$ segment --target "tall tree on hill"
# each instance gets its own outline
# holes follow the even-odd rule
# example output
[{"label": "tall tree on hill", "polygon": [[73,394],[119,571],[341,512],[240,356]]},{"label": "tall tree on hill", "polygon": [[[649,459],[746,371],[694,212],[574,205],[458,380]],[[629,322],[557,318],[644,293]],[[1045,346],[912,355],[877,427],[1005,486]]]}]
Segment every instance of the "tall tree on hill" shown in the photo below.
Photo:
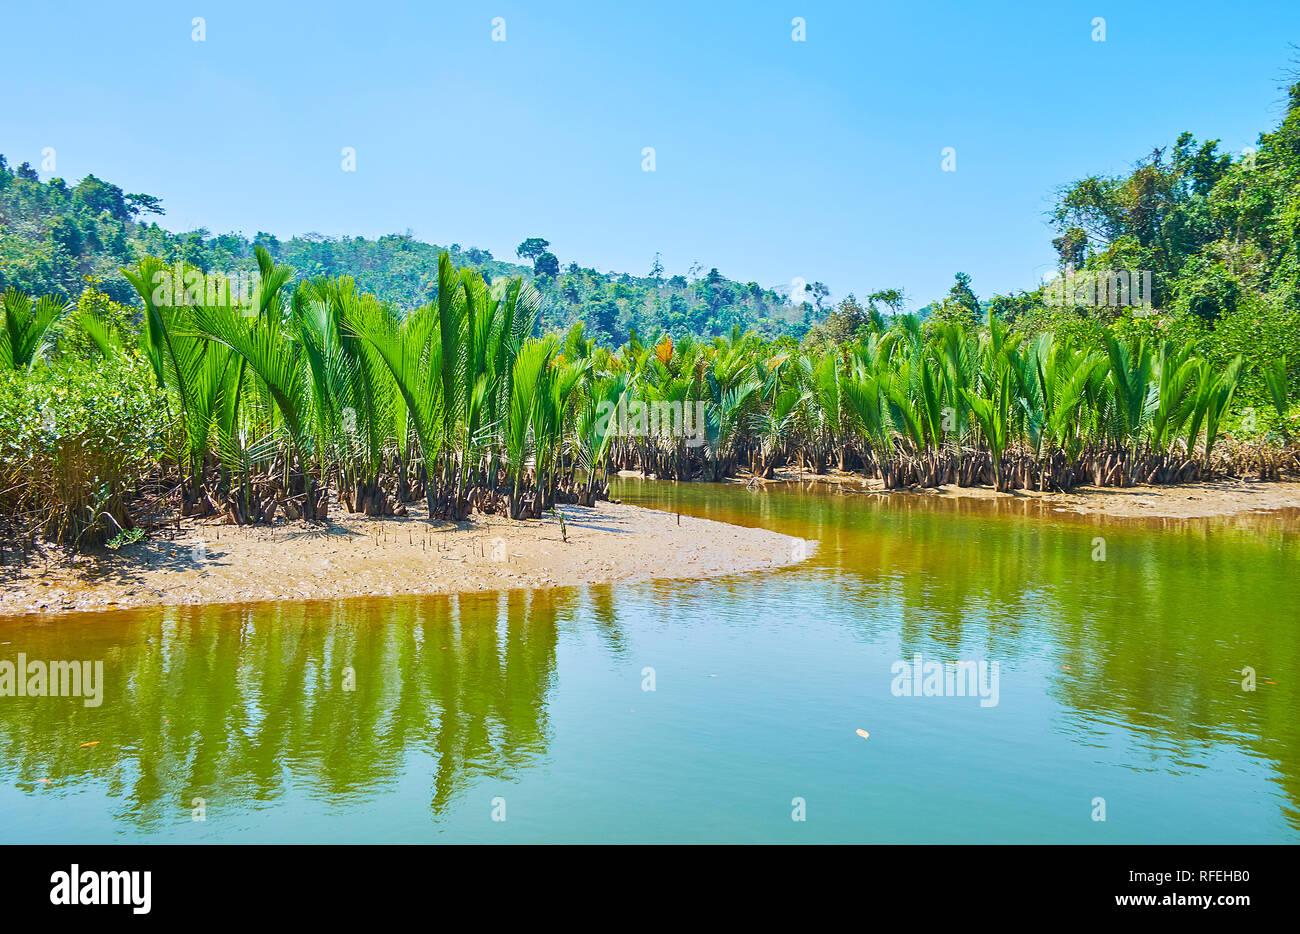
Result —
[{"label": "tall tree on hill", "polygon": [[970,285],[970,276],[963,272],[957,272],[948,295],[939,305],[931,317],[938,321],[948,321],[965,324],[977,323],[982,318],[979,300]]},{"label": "tall tree on hill", "polygon": [[534,259],[534,275],[541,277],[547,277],[554,278],[559,275],[560,268],[558,260],[553,253],[548,251],[542,253]]},{"label": "tall tree on hill", "polygon": [[530,237],[522,242],[516,249],[516,254],[519,258],[534,261],[541,255],[546,252],[549,246],[549,241],[539,237]]}]

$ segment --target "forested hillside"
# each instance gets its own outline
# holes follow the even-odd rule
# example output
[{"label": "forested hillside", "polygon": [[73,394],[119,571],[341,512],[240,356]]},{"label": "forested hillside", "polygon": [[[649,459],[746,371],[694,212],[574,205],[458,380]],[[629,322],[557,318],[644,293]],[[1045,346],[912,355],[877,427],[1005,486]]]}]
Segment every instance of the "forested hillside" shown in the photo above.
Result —
[{"label": "forested hillside", "polygon": [[[261,232],[254,236],[169,231],[157,222],[164,209],[158,196],[128,192],[91,174],[72,187],[62,178],[41,179],[27,163],[11,168],[0,155],[0,288],[76,300],[91,279],[90,305],[103,306],[103,298],[138,308],[138,297],[119,270],[149,256],[223,274],[255,270],[254,248],[262,245],[276,262],[294,269],[294,282],[348,274],[360,289],[406,311],[436,298],[438,254],[447,249],[453,265],[477,270],[488,283],[518,275],[531,282],[540,296],[537,333],[566,329],[579,320],[596,343],[616,348],[634,337],[655,342],[663,333],[709,338],[752,329],[767,338],[788,337],[821,347],[879,332],[907,308],[907,296],[886,284],[860,299],[850,294],[832,307],[827,286],[814,280],[793,303],[788,289],[730,280],[716,268],[669,275],[654,256],[645,275],[620,274],[561,263],[545,238],[529,237],[505,260],[479,248],[425,243],[408,234],[337,239],[309,233],[286,240]],[[1060,187],[1048,215],[1062,274],[1129,272],[1135,285],[1145,273],[1151,281],[1150,308],[1086,298],[1052,302],[1042,286],[1008,295],[977,296],[978,282],[958,271],[948,296],[933,298],[914,312],[921,320],[979,326],[991,312],[1018,334],[1053,332],[1086,340],[1100,348],[1102,326],[1113,326],[1121,337],[1165,337],[1188,343],[1218,367],[1240,354],[1300,360],[1300,84],[1287,90],[1285,115],[1277,129],[1261,134],[1253,152],[1237,155],[1220,152],[1218,140],[1199,142],[1189,133],[1140,157],[1127,175],[1086,177]],[[1244,397],[1264,402],[1267,390],[1256,367],[1245,378]]]},{"label": "forested hillside", "polygon": [[784,292],[727,279],[716,269],[691,271],[691,275],[667,275],[655,256],[647,259],[647,275],[604,273],[572,263],[562,268],[546,240],[532,237],[519,244],[518,263],[495,258],[490,251],[453,243],[447,246],[426,243],[406,234],[392,234],[375,239],[326,237],[312,232],[283,241],[262,231],[251,239],[238,234],[213,235],[205,229],[173,234],[156,221],[164,211],[160,198],[130,193],[91,174],[72,187],[60,177],[43,181],[26,162],[12,169],[0,154],[0,291],[13,287],[29,293],[76,299],[89,276],[99,280],[96,287],[117,302],[134,303],[137,298],[119,270],[147,256],[190,263],[204,271],[227,274],[255,270],[254,247],[264,246],[276,261],[293,267],[298,282],[322,275],[352,275],[360,288],[401,309],[415,308],[436,297],[438,254],[447,249],[456,265],[478,269],[489,282],[518,275],[531,279],[544,299],[538,326],[543,330],[566,328],[576,320],[585,320],[589,334],[606,345],[624,343],[634,330],[645,337],[663,330],[706,337],[729,332],[736,326],[772,336],[787,334],[802,336],[810,324],[824,313],[828,289],[816,282],[808,289],[808,302],[793,306]]}]

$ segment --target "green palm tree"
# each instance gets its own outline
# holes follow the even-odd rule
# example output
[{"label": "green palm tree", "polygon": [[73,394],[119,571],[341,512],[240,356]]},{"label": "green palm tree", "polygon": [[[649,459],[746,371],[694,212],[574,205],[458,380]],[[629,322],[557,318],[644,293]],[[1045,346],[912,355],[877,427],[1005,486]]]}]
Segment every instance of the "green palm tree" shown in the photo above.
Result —
[{"label": "green palm tree", "polygon": [[26,294],[12,288],[5,292],[0,303],[3,309],[3,316],[0,320],[0,369],[24,370],[30,368],[46,346],[51,326],[71,307],[53,296],[44,296],[34,301]]}]

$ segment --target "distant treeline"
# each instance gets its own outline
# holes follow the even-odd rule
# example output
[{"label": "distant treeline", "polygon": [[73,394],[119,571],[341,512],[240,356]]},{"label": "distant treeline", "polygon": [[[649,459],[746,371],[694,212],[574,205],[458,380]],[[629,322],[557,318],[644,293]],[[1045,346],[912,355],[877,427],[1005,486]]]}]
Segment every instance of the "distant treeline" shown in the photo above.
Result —
[{"label": "distant treeline", "polygon": [[151,255],[167,263],[186,262],[206,272],[229,274],[257,269],[254,248],[262,245],[276,261],[294,267],[298,281],[345,274],[353,277],[359,288],[402,310],[436,300],[439,253],[447,251],[456,265],[478,269],[489,282],[519,275],[531,280],[543,298],[538,330],[564,329],[581,319],[592,336],[611,345],[622,344],[635,332],[644,335],[663,331],[707,337],[727,333],[737,326],[772,336],[801,336],[826,313],[828,289],[815,282],[806,294],[809,301],[792,304],[786,292],[725,278],[716,268],[687,275],[667,275],[655,256],[646,276],[601,272],[572,263],[562,268],[545,239],[532,237],[519,244],[518,263],[497,259],[486,249],[426,243],[407,233],[378,237],[328,237],[310,232],[284,241],[260,230],[252,239],[236,233],[213,235],[205,229],[173,234],[149,217],[163,214],[160,198],[130,193],[91,174],[72,187],[59,177],[43,181],[27,162],[12,169],[0,154],[0,291],[13,287],[34,295],[52,294],[76,300],[89,277],[101,280],[96,286],[116,302],[131,304],[139,300],[119,270]]},{"label": "distant treeline", "polygon": [[[488,283],[521,275],[541,296],[536,332],[562,331],[579,321],[599,344],[615,348],[635,338],[657,342],[663,334],[709,338],[752,329],[765,338],[791,338],[820,349],[878,332],[907,307],[907,298],[895,287],[851,295],[832,305],[828,286],[812,280],[801,294],[734,280],[697,265],[685,275],[667,275],[656,254],[646,275],[617,274],[560,262],[545,239],[531,236],[518,246],[513,263],[478,248],[424,243],[407,233],[368,239],[307,234],[282,241],[267,233],[212,235],[205,229],[173,234],[150,218],[164,211],[157,196],[129,193],[90,174],[72,188],[60,177],[42,181],[27,163],[12,169],[0,155],[0,288],[76,300],[91,278],[99,294],[139,309],[139,298],[119,271],[149,257],[225,274],[255,270],[254,248],[263,246],[275,261],[295,269],[295,282],[348,274],[359,288],[401,311],[436,300],[439,252],[446,249],[454,266],[476,269]],[[1262,133],[1250,151],[1235,155],[1220,152],[1218,140],[1199,142],[1189,133],[1139,159],[1127,175],[1086,177],[1058,189],[1049,216],[1062,275],[1147,283],[1148,306],[1054,286],[980,298],[970,276],[958,271],[950,292],[915,311],[925,321],[979,327],[990,313],[1026,337],[1049,332],[1084,340],[1100,351],[1105,327],[1122,336],[1174,339],[1221,368],[1237,355],[1287,361],[1294,380],[1300,351],[1300,94],[1299,83],[1288,89],[1285,117],[1274,131]],[[1268,397],[1257,367],[1247,377],[1241,393],[1254,404]]]}]

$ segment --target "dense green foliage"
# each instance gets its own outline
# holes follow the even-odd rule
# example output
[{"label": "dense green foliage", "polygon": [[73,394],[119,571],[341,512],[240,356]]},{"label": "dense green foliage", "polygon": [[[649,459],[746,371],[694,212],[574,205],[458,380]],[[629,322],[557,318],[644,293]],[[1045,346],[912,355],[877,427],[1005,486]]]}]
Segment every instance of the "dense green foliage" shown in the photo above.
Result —
[{"label": "dense green foliage", "polygon": [[141,356],[123,351],[108,359],[66,358],[56,366],[37,365],[30,369],[0,368],[0,485],[0,517],[10,528],[2,533],[7,539],[15,527],[42,533],[51,540],[90,545],[104,541],[134,525],[127,503],[138,493],[139,483],[157,470],[166,450],[166,402]]},{"label": "dense green foliage", "polygon": [[[1086,178],[1062,189],[1052,215],[1064,276],[1150,273],[1154,307],[1045,290],[979,300],[970,277],[958,272],[948,296],[909,316],[901,292],[886,289],[826,309],[827,287],[814,282],[800,310],[770,291],[719,275],[666,278],[657,258],[645,279],[560,266],[546,239],[530,237],[516,251],[532,268],[498,261],[483,250],[443,250],[397,234],[380,240],[177,235],[140,219],[160,206],[90,176],[74,188],[0,163],[0,281],[7,285],[0,338],[0,511],[12,526],[65,541],[101,541],[132,526],[131,502],[145,486],[175,493],[182,512],[244,523],[327,515],[331,499],[367,516],[391,514],[422,500],[430,515],[461,519],[473,510],[534,517],[558,501],[590,503],[603,493],[609,469],[635,468],[664,477],[721,479],[744,470],[767,477],[780,467],[860,469],[886,486],[990,483],[1000,490],[1183,481],[1221,473],[1272,478],[1295,466],[1293,405],[1300,354],[1300,84],[1279,129],[1261,137],[1257,153],[1235,160],[1184,134],[1167,155],[1158,149],[1124,178]],[[223,276],[253,268],[261,286],[241,305]]]},{"label": "dense green foliage", "polygon": [[[722,479],[745,468],[762,477],[784,464],[820,472],[830,465],[864,471],[890,487],[952,483],[1067,490],[1082,482],[1106,485],[1193,480],[1224,470],[1274,478],[1295,456],[1286,452],[1289,388],[1285,365],[1266,367],[1264,378],[1277,405],[1271,445],[1215,452],[1247,362],[1240,357],[1217,369],[1185,343],[1120,337],[1103,327],[1104,351],[1067,336],[1023,337],[991,313],[982,329],[898,315],[886,330],[868,323],[862,336],[821,351],[735,329],[729,338],[601,347],[576,323],[565,336],[530,337],[540,297],[520,278],[493,283],[441,256],[437,301],[404,314],[358,289],[349,277],[311,279],[290,288],[293,273],[258,248],[262,287],[246,307],[225,301],[187,304],[181,291],[162,302],[157,284],[173,271],[150,258],[125,272],[147,308],[139,328],[125,334],[92,307],[79,308],[74,317],[85,336],[80,350],[10,362],[3,405],[16,427],[5,440],[6,516],[67,515],[74,519],[37,523],[59,541],[100,540],[133,522],[124,507],[131,487],[160,472],[173,478],[183,515],[222,515],[232,523],[265,523],[276,517],[325,519],[332,495],[350,511],[389,516],[422,499],[430,515],[461,520],[474,510],[535,517],[557,502],[593,503],[612,467],[637,468],[663,477]],[[8,314],[33,345],[49,345],[25,316]],[[31,303],[14,292],[5,308],[28,309]]]},{"label": "dense green foliage", "polygon": [[819,474],[832,465],[882,480],[884,487],[993,484],[998,489],[1068,490],[1081,483],[1127,486],[1137,482],[1171,483],[1201,478],[1219,471],[1252,471],[1262,478],[1278,476],[1284,457],[1287,386],[1284,366],[1271,370],[1279,405],[1271,416],[1251,414],[1255,436],[1273,443],[1235,447],[1226,457],[1217,448],[1246,363],[1240,356],[1220,370],[1194,354],[1190,345],[1137,337],[1125,342],[1104,326],[1102,350],[1076,339],[1045,333],[1031,339],[1014,333],[992,314],[981,329],[954,323],[927,323],[902,314],[885,330],[871,330],[858,339],[820,353],[785,342],[765,343],[752,333],[703,343],[666,341],[654,350],[629,344],[616,356],[596,358],[596,369],[627,373],[633,396],[650,407],[671,400],[702,404],[706,426],[697,449],[680,433],[634,427],[616,432],[614,465],[667,477],[721,479],[746,468],[755,476],[768,477],[778,465],[794,465]]},{"label": "dense green foliage", "polygon": [[1135,317],[1130,308],[1045,308],[1042,290],[994,300],[994,308],[1024,333],[1050,329],[1095,338],[1103,324],[1113,324],[1123,334],[1145,334],[1191,343],[1217,370],[1241,353],[1264,364],[1249,371],[1241,393],[1250,406],[1267,406],[1270,394],[1262,374],[1283,359],[1288,360],[1293,385],[1300,368],[1300,86],[1289,88],[1286,114],[1277,130],[1261,134],[1255,150],[1236,158],[1218,151],[1217,139],[1199,143],[1189,134],[1182,134],[1169,149],[1156,149],[1124,177],[1087,177],[1061,189],[1051,216],[1058,233],[1053,242],[1063,266],[1084,270],[1150,270],[1156,314]]},{"label": "dense green foliage", "polygon": [[[261,287],[244,306],[224,295],[191,303],[189,292],[160,288],[176,270],[150,257],[123,271],[145,307],[141,321],[119,325],[121,308],[94,289],[75,311],[13,291],[6,295],[3,341],[46,351],[9,355],[0,414],[17,413],[4,421],[0,513],[27,536],[39,530],[59,541],[86,544],[132,526],[122,503],[147,480],[165,479],[185,516],[220,514],[233,523],[266,523],[277,515],[323,519],[333,495],[350,510],[376,516],[405,513],[407,503],[423,500],[430,515],[462,520],[471,509],[535,517],[559,498],[590,503],[603,492],[610,424],[595,417],[599,401],[625,390],[626,380],[593,376],[587,359],[563,359],[558,337],[533,338],[539,299],[535,289],[518,278],[488,284],[476,270],[455,268],[445,252],[439,261],[437,301],[404,313],[358,290],[349,277],[320,277],[290,285],[294,272],[257,248]],[[48,340],[58,314],[71,324],[57,344]],[[34,325],[33,306],[54,309]],[[46,520],[50,509],[73,520]]]}]

